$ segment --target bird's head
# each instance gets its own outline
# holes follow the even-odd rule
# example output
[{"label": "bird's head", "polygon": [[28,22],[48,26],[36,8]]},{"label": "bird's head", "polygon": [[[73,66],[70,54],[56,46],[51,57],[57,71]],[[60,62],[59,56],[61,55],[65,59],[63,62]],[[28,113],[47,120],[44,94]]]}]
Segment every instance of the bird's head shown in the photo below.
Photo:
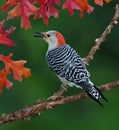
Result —
[{"label": "bird's head", "polygon": [[62,34],[59,32],[52,30],[51,31],[43,32],[36,32],[37,36],[36,34],[35,37],[39,37],[46,41],[48,43],[49,47],[48,48],[49,50],[54,49],[59,46],[63,46],[66,45],[65,40]]}]

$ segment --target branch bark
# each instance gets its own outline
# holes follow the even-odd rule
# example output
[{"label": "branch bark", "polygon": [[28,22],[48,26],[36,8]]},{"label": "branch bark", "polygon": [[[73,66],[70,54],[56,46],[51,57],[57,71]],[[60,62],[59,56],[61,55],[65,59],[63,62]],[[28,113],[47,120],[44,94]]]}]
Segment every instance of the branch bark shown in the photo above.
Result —
[{"label": "branch bark", "polygon": [[[0,118],[0,125],[6,124],[6,123],[15,121],[20,119],[25,120],[29,120],[31,116],[35,116],[40,114],[42,111],[52,109],[55,107],[66,103],[75,101],[89,97],[85,94],[87,93],[83,93],[75,95],[64,97],[62,96],[65,91],[68,87],[69,86],[63,86],[62,88],[52,96],[46,99],[46,101],[40,101],[40,100],[35,103],[35,104],[31,106],[27,106],[22,109],[7,115],[8,114],[2,114],[2,116]],[[84,61],[87,63],[89,63],[89,61],[93,59],[94,55],[100,47],[101,43],[105,41],[107,36],[111,31],[113,27],[117,24],[118,24],[119,14],[119,4],[116,5],[116,10],[113,18],[112,19],[112,20],[100,37],[95,40],[95,44],[94,45],[91,49],[88,55],[85,59]],[[105,84],[106,85],[102,85],[98,88],[102,91],[108,91],[115,87],[119,86],[119,80],[113,82]]]},{"label": "branch bark", "polygon": [[[88,98],[87,94],[86,93],[83,93],[79,94],[70,96],[57,98],[56,100],[51,100],[47,99],[46,101],[39,101],[35,104],[32,106],[27,106],[22,109],[11,114],[5,115],[7,114],[3,114],[0,118],[0,125],[6,124],[6,123],[15,121],[16,120],[22,119],[23,120],[29,120],[31,116],[41,115],[40,114],[41,112],[45,110],[53,109],[53,108],[66,103],[76,101],[81,99]],[[104,85],[102,85],[98,88],[103,91],[107,91],[111,90],[111,89],[116,87],[119,86],[119,80],[115,81]]]}]

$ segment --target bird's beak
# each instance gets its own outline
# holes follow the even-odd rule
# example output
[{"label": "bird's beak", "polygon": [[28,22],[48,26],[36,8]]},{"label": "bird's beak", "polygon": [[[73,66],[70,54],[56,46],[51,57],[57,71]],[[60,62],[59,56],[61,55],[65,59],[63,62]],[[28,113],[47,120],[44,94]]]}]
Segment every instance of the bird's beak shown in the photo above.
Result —
[{"label": "bird's beak", "polygon": [[44,33],[40,32],[36,32],[36,35],[33,36],[36,37],[42,38],[46,37]]}]

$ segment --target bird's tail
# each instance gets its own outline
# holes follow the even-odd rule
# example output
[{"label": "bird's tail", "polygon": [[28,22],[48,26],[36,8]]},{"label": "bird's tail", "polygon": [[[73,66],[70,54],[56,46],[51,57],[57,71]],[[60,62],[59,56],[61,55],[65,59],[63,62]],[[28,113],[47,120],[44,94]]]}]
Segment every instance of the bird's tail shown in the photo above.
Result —
[{"label": "bird's tail", "polygon": [[95,85],[89,84],[83,84],[83,86],[82,87],[87,94],[87,95],[93,99],[102,107],[103,107],[102,103],[100,102],[100,98],[105,99],[103,100],[108,101],[104,96],[100,90],[101,89],[98,89]]}]

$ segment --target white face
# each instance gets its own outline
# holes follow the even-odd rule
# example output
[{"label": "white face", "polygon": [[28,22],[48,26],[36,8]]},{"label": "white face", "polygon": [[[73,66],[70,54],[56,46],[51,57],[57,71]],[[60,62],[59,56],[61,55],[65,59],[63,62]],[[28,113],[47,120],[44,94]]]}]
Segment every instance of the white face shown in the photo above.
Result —
[{"label": "white face", "polygon": [[53,31],[49,31],[44,33],[45,37],[42,38],[47,42],[49,46],[48,45],[48,50],[49,50],[53,49],[57,47],[58,41],[55,33],[57,32],[55,31],[51,30]]}]

